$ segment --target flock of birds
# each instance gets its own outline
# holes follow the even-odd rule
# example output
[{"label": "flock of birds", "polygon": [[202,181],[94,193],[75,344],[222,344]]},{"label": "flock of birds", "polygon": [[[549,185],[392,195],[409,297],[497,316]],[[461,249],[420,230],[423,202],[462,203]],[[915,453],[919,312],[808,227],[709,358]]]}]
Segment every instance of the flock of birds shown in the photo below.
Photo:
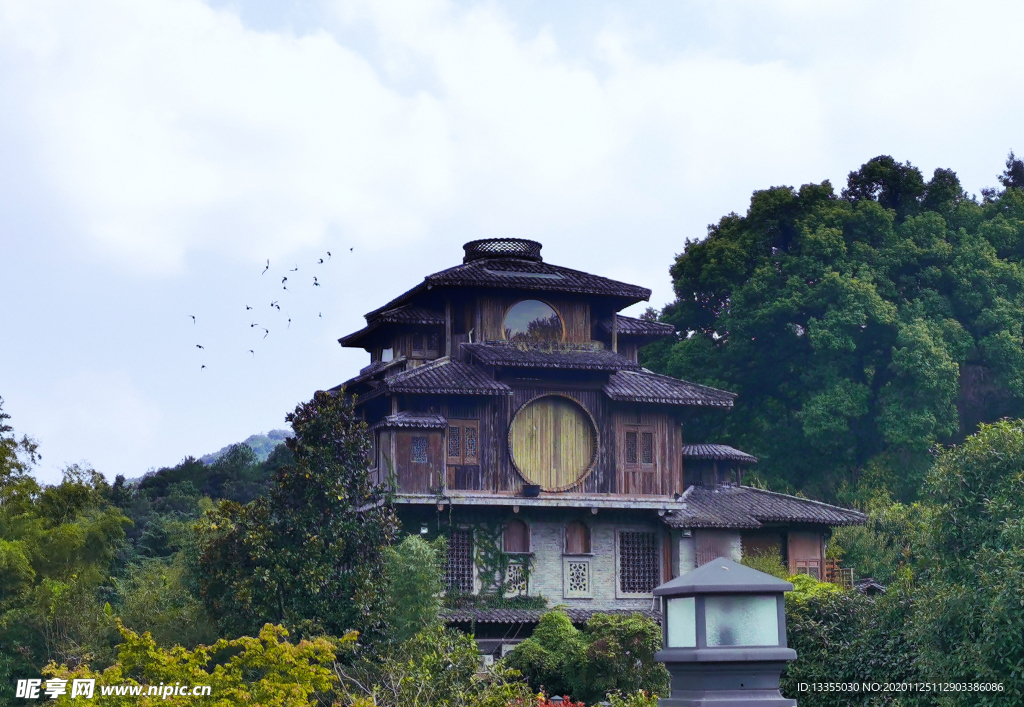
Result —
[{"label": "flock of birds", "polygon": [[[293,287],[299,280],[299,276],[293,276],[291,280],[288,276],[283,275],[280,284],[283,291],[290,292],[288,283],[292,281]],[[266,339],[271,333],[269,329],[252,320],[250,329],[258,328],[264,332],[262,339]],[[326,260],[322,257],[317,259],[316,265],[323,265],[332,258],[332,253],[326,250]],[[270,308],[281,312],[280,300],[274,300],[270,302]],[[312,287],[322,287],[318,277],[313,275],[312,280]],[[260,274],[264,275],[271,269],[270,260],[267,258],[266,265]],[[296,273],[300,270],[298,264],[286,272]],[[286,328],[290,328],[292,320],[286,312],[287,322]],[[197,342],[196,349],[205,352],[205,347]],[[195,315],[189,315],[194,326],[197,320]],[[246,304],[245,311],[254,311],[253,307]],[[256,349],[249,349],[248,351],[254,358]],[[200,371],[207,368],[206,364],[201,364]],[[350,247],[348,251],[353,252],[355,247]],[[322,311],[317,316],[322,319]]]}]

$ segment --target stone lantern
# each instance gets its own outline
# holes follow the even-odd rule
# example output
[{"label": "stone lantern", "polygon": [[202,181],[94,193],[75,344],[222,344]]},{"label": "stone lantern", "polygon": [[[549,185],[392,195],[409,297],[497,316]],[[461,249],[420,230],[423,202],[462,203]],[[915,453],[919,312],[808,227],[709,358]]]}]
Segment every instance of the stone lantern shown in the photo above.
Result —
[{"label": "stone lantern", "polygon": [[659,700],[659,707],[795,707],[797,701],[781,697],[780,676],[786,662],[796,659],[796,652],[787,647],[784,594],[794,587],[788,582],[721,557],[656,588],[653,594],[661,599],[663,636],[663,649],[656,654],[656,660],[665,664],[671,675],[671,697]]}]

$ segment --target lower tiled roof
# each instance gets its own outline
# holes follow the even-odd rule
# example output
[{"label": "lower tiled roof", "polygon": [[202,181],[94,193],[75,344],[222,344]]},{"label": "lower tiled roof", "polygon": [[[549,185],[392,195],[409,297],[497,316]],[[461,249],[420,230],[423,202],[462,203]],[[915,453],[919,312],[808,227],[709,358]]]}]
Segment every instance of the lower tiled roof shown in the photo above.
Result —
[{"label": "lower tiled roof", "polygon": [[476,367],[446,357],[442,357],[424,365],[408,369],[386,379],[383,386],[388,391],[398,393],[495,395],[512,394],[509,386],[488,376],[486,372]]},{"label": "lower tiled roof", "polygon": [[645,368],[641,370],[620,370],[613,374],[605,385],[603,390],[611,399],[621,401],[666,404],[722,407],[732,407],[735,394],[718,389],[651,372]]},{"label": "lower tiled roof", "polygon": [[[442,619],[449,623],[538,623],[541,616],[549,611],[549,609],[459,609],[442,611]],[[602,610],[571,608],[562,608],[573,623],[581,624],[587,622],[594,614],[622,614],[629,615],[636,612],[660,622],[661,617],[660,612],[651,610],[631,609],[614,609]]]},{"label": "lower tiled roof", "polygon": [[749,463],[757,463],[757,458],[749,454],[726,445],[710,444],[692,444],[682,446],[682,456],[685,458],[690,458],[720,460],[728,460]]},{"label": "lower tiled roof", "polygon": [[794,496],[743,486],[722,486],[715,488],[692,486],[679,498],[680,505],[686,505],[663,516],[663,522],[674,528],[720,528],[755,529],[772,522],[805,523],[832,526],[860,525],[866,522],[866,515],[858,511]]},{"label": "lower tiled roof", "polygon": [[620,354],[607,350],[549,350],[524,348],[498,343],[462,343],[462,349],[484,364],[518,367],[575,370],[617,371],[629,369],[639,369],[639,366]]}]

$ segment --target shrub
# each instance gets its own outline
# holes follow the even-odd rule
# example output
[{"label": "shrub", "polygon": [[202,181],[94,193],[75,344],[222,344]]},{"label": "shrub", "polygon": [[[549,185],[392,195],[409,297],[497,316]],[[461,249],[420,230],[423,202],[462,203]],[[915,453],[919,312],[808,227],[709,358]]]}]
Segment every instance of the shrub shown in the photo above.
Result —
[{"label": "shrub", "polygon": [[622,691],[629,693],[644,690],[653,694],[667,694],[668,674],[664,666],[654,661],[654,653],[661,648],[662,636],[657,623],[638,613],[627,615],[597,614],[589,620],[584,630],[577,629],[563,611],[557,609],[543,615],[532,636],[518,645],[504,660],[508,666],[519,670],[533,688],[557,695],[569,695],[589,703],[601,701],[609,692]]}]

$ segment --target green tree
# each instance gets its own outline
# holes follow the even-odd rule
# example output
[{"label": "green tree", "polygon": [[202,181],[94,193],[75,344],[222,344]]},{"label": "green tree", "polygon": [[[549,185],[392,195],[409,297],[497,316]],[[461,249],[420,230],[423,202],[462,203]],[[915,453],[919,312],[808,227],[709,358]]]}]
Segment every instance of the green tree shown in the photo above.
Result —
[{"label": "green tree", "polygon": [[828,182],[755,191],[746,215],[730,214],[709,228],[707,239],[690,242],[671,268],[676,298],[661,315],[686,335],[680,340],[653,344],[643,351],[644,364],[658,371],[738,392],[733,412],[703,416],[688,425],[689,439],[731,443],[760,457],[759,474],[776,487],[835,498],[841,489],[884,488],[901,500],[913,499],[931,463],[929,451],[935,443],[959,440],[980,421],[1024,413],[1024,193],[1013,187],[990,203],[979,204],[966,195],[952,171],[939,169],[927,183],[913,166],[879,156],[851,174],[841,198]]},{"label": "green tree", "polygon": [[[159,648],[148,632],[141,635],[120,626],[123,643],[119,645],[117,662],[101,671],[82,664],[72,669],[64,665],[50,664],[45,671],[46,676],[72,681],[76,679],[95,679],[97,697],[102,686],[123,685],[159,686],[164,685],[210,686],[210,696],[188,696],[189,704],[202,706],[251,704],[269,707],[301,707],[317,704],[317,695],[332,690],[335,680],[331,668],[337,647],[345,647],[355,641],[355,634],[349,634],[334,643],[324,638],[291,643],[288,632],[282,627],[267,624],[256,637],[243,637],[232,640],[221,639],[211,646],[200,646],[190,651],[178,646],[167,649]],[[131,706],[153,707],[166,704],[167,695],[148,696],[102,697],[102,704],[112,707]],[[70,690],[54,703],[73,705],[79,701],[70,697]]]},{"label": "green tree", "polygon": [[38,443],[24,434],[19,441],[13,433],[13,427],[6,422],[11,419],[9,414],[3,412],[3,398],[0,396],[0,481],[11,476],[27,473],[31,467],[40,457],[38,451]]},{"label": "green tree", "polygon": [[1003,692],[943,695],[942,705],[1000,705],[1024,703],[1024,598],[1024,420],[1006,421],[984,426],[964,443],[941,452],[927,481],[927,491],[934,504],[923,546],[911,634],[920,647],[919,662],[923,675],[942,675],[946,680],[1003,683]]},{"label": "green tree", "polygon": [[277,470],[269,493],[243,506],[226,500],[203,521],[204,544],[199,563],[203,601],[225,635],[249,634],[265,622],[280,623],[304,636],[324,633],[339,635],[353,628],[378,639],[383,626],[384,548],[394,540],[398,527],[387,489],[372,484],[365,461],[371,446],[365,425],[354,412],[350,399],[318,391],[311,402],[301,404],[287,417],[295,434],[286,441],[295,461]]},{"label": "green tree", "polygon": [[73,466],[66,470],[61,484],[43,487],[22,468],[14,468],[0,478],[0,698],[9,696],[14,676],[37,673],[48,660],[60,660],[73,664],[88,659],[111,661],[116,640],[113,617],[105,599],[113,595],[109,580],[110,569],[120,549],[128,520],[107,501],[110,489],[101,475],[94,471]]},{"label": "green tree", "polygon": [[420,632],[440,626],[441,596],[444,588],[443,581],[444,564],[446,556],[446,540],[443,536],[429,542],[415,535],[408,535],[398,544],[385,548],[386,612],[389,629],[387,638],[396,643],[404,643]]}]

